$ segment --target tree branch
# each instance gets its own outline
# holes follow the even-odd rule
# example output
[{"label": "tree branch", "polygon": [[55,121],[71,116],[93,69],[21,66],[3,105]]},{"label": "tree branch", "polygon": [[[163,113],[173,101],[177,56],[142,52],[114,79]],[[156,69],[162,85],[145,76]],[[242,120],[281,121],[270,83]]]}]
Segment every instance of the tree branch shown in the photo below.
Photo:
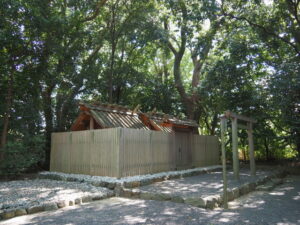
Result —
[{"label": "tree branch", "polygon": [[269,30],[265,27],[262,25],[255,23],[251,21],[247,18],[242,16],[238,17],[239,16],[234,16],[234,15],[230,13],[225,13],[227,12],[223,11],[223,15],[226,16],[231,17],[229,18],[235,19],[241,21],[246,21],[250,26],[255,27],[261,30],[265,33],[269,35],[274,37],[274,38],[278,39],[287,44],[293,48],[297,54],[298,55],[300,55],[300,51],[299,51],[297,46],[288,40]]},{"label": "tree branch", "polygon": [[94,13],[92,15],[88,16],[82,20],[81,21],[81,22],[85,22],[90,21],[94,19],[99,15],[100,11],[101,8],[105,5],[108,0],[101,0],[97,3]]}]

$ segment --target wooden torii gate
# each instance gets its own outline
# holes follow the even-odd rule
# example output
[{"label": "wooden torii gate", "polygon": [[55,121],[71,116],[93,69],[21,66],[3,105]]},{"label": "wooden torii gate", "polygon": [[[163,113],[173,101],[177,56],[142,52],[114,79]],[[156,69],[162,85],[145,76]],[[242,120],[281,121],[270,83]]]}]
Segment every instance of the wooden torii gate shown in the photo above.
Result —
[{"label": "wooden torii gate", "polygon": [[[249,148],[250,168],[252,177],[256,175],[255,162],[254,154],[253,131],[253,123],[257,122],[255,119],[244,116],[228,111],[226,111],[221,117],[221,142],[222,154],[223,174],[223,178],[224,184],[223,189],[223,193],[224,199],[223,197],[224,208],[228,208],[227,199],[227,184],[226,165],[225,142],[225,135],[227,123],[227,119],[231,119],[232,129],[232,147],[233,161],[233,165],[234,177],[239,181],[239,167],[238,144],[238,128],[247,129]],[[247,123],[247,125],[238,124],[238,120],[241,120]]]}]

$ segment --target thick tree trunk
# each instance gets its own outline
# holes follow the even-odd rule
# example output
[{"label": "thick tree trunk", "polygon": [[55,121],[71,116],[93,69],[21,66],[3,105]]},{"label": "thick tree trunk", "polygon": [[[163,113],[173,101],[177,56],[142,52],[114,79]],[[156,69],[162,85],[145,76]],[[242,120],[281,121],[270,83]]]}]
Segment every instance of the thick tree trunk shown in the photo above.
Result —
[{"label": "thick tree trunk", "polygon": [[115,53],[117,44],[116,35],[116,9],[118,2],[118,0],[116,3],[112,5],[111,14],[111,18],[110,25],[109,30],[110,28],[111,42],[111,54],[110,65],[110,69],[108,81],[108,89],[109,103],[113,103],[113,85],[114,71],[115,57]]},{"label": "thick tree trunk", "polygon": [[51,134],[53,131],[53,119],[52,102],[51,95],[54,87],[49,87],[45,89],[42,94],[43,102],[43,108],[46,126],[45,131],[45,156],[45,162],[44,166],[46,170],[49,170],[50,168],[50,162],[51,142]]},{"label": "thick tree trunk", "polygon": [[[14,66],[12,66],[12,70],[9,76],[8,82],[8,86],[6,100],[6,108],[4,117],[3,122],[3,129],[1,135],[0,146],[0,150],[1,150],[4,148],[7,142],[7,138],[9,123],[10,118],[11,114],[11,110],[13,101],[13,90],[14,68],[15,70]],[[0,160],[1,162],[4,158],[5,157],[3,152],[1,151],[0,152]]]},{"label": "thick tree trunk", "polygon": [[195,119],[194,116],[195,107],[194,103],[190,97],[187,94],[183,85],[182,78],[181,80],[181,75],[180,66],[183,55],[184,54],[177,53],[175,56],[173,71],[174,75],[176,89],[177,89],[180,95],[182,102],[186,109],[186,112],[188,119]]}]

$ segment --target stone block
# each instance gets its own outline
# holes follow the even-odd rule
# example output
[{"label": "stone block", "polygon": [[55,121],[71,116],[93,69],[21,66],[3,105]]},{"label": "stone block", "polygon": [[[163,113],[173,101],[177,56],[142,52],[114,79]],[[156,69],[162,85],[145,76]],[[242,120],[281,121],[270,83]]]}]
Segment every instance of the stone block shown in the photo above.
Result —
[{"label": "stone block", "polygon": [[104,185],[101,187],[108,187],[109,183],[104,181],[103,182],[102,180],[101,185]]},{"label": "stone block", "polygon": [[195,198],[188,198],[184,199],[184,203],[194,206],[204,208],[206,208],[207,203],[207,199],[198,197],[193,197]]},{"label": "stone block", "polygon": [[140,197],[142,199],[149,200],[153,200],[154,198],[154,194],[149,192],[141,192]]},{"label": "stone block", "polygon": [[133,188],[141,186],[141,182],[139,181],[134,181],[132,182],[126,182],[124,183],[124,187],[129,188]]},{"label": "stone block", "polygon": [[83,203],[87,202],[91,202],[92,200],[92,196],[91,196],[87,195],[89,196],[84,196],[82,197],[82,201]]},{"label": "stone block", "polygon": [[244,195],[250,192],[249,185],[248,183],[247,183],[243,185],[238,189],[240,189],[239,192],[240,192],[240,196],[243,195]]},{"label": "stone block", "polygon": [[15,214],[15,210],[13,209],[10,209],[3,211],[1,214],[2,219],[8,219],[12,218],[16,216]]},{"label": "stone block", "polygon": [[263,179],[258,179],[255,183],[256,186],[262,185],[264,183]]},{"label": "stone block", "polygon": [[93,195],[92,198],[93,201],[101,200],[105,197],[104,196],[99,194],[100,195]]},{"label": "stone block", "polygon": [[256,186],[257,185],[253,182],[251,183],[249,183],[249,192],[251,192],[255,190]]},{"label": "stone block", "polygon": [[228,190],[227,193],[227,197],[228,201],[230,201],[234,200],[234,194],[232,190]]},{"label": "stone block", "polygon": [[132,196],[131,190],[125,189],[124,188],[122,195],[122,197],[129,198]]},{"label": "stone block", "polygon": [[105,187],[105,183],[101,181],[94,181],[90,183],[93,184],[91,185],[98,187]]},{"label": "stone block", "polygon": [[74,206],[75,205],[75,201],[73,200],[69,200],[68,206],[69,205],[70,206]]},{"label": "stone block", "polygon": [[26,209],[22,208],[19,208],[15,210],[15,216],[20,216],[28,214],[27,213]]},{"label": "stone block", "polygon": [[108,183],[107,187],[112,190],[116,187],[116,184],[114,183]]},{"label": "stone block", "polygon": [[178,196],[171,196],[171,201],[173,202],[180,203],[184,203],[184,199],[182,197]]},{"label": "stone block", "polygon": [[154,178],[153,181],[154,182],[161,182],[165,180],[164,177],[156,177],[158,178]]},{"label": "stone block", "polygon": [[109,198],[115,196],[115,193],[114,192],[110,192],[106,194],[104,194],[106,195],[102,197],[104,198]]},{"label": "stone block", "polygon": [[30,214],[31,214],[44,211],[44,207],[41,205],[35,205],[37,206],[33,206],[26,209],[27,213]]},{"label": "stone block", "polygon": [[76,206],[78,204],[82,204],[82,199],[80,198],[76,198],[75,201]]},{"label": "stone block", "polygon": [[142,180],[140,183],[140,186],[145,186],[150,184],[154,182],[153,181],[152,179],[144,179],[146,180]]},{"label": "stone block", "polygon": [[235,199],[236,199],[240,196],[240,192],[239,188],[233,188],[232,190],[234,198]]},{"label": "stone block", "polygon": [[68,177],[67,176],[66,181],[70,182],[74,182],[78,180],[77,178],[72,177]]},{"label": "stone block", "polygon": [[188,177],[193,176],[193,173],[191,172],[185,172],[187,173],[183,173],[182,176],[183,177]]},{"label": "stone block", "polygon": [[52,202],[54,203],[47,203],[43,204],[44,210],[44,211],[48,211],[57,210],[58,208],[57,203],[56,203]]},{"label": "stone block", "polygon": [[62,201],[58,201],[57,204],[58,208],[62,208],[68,206],[69,202],[70,201],[64,200],[60,200]]},{"label": "stone block", "polygon": [[153,194],[153,200],[164,201],[172,199],[171,198],[171,196],[163,193],[155,193],[157,194]]},{"label": "stone block", "polygon": [[179,179],[183,177],[179,174],[173,174],[169,176],[169,179]]},{"label": "stone block", "polygon": [[3,218],[3,215],[4,211],[2,210],[0,210],[0,220],[4,219]]},{"label": "stone block", "polygon": [[256,187],[257,192],[258,191],[269,191],[273,189],[274,185],[273,183],[269,182],[267,183]]},{"label": "stone block", "polygon": [[270,181],[273,183],[275,184],[273,185],[278,185],[283,184],[283,180],[280,178],[275,178]]},{"label": "stone block", "polygon": [[138,189],[132,189],[131,192],[131,196],[134,198],[140,198],[140,193],[142,192]]},{"label": "stone block", "polygon": [[218,201],[216,197],[217,196],[207,196],[209,197],[205,197],[204,199],[206,202],[206,208],[210,209],[214,209],[214,208],[218,207]]}]

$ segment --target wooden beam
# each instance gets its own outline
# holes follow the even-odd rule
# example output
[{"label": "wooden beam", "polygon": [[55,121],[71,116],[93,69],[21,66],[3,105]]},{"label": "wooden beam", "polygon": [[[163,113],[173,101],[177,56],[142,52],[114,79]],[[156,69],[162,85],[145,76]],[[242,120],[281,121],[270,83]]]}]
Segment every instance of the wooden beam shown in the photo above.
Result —
[{"label": "wooden beam", "polygon": [[237,118],[233,118],[232,121],[232,146],[233,160],[233,164],[234,176],[238,181],[239,179],[239,166],[238,149],[238,144],[237,127]]},{"label": "wooden beam", "polygon": [[230,111],[226,111],[224,115],[227,118],[237,118],[238,120],[242,120],[248,122],[255,123],[258,121],[252,118],[241,115],[239,115]]},{"label": "wooden beam", "polygon": [[94,121],[93,117],[90,117],[90,122],[89,126],[90,130],[93,130],[94,128]]},{"label": "wooden beam", "polygon": [[223,206],[226,210],[228,208],[228,204],[227,187],[227,180],[226,163],[226,157],[225,144],[225,140],[226,126],[227,120],[224,116],[222,119],[221,117],[221,145],[222,157],[223,175]]},{"label": "wooden beam", "polygon": [[134,109],[132,112],[132,114],[136,114],[139,109],[140,109],[141,105],[139,103]]},{"label": "wooden beam", "polygon": [[253,127],[252,123],[248,123],[248,129],[247,131],[248,135],[249,151],[250,165],[251,175],[254,176],[256,175],[255,162],[254,148],[253,137]]}]

